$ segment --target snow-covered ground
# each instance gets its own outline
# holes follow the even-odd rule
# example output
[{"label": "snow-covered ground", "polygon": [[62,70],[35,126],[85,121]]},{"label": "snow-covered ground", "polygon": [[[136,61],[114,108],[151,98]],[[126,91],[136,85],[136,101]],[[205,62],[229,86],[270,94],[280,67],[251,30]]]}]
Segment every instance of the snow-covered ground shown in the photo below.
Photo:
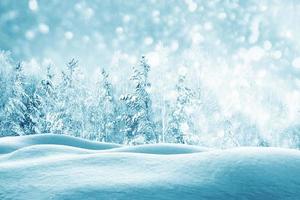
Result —
[{"label": "snow-covered ground", "polygon": [[224,199],[300,199],[300,151],[296,150],[275,148],[238,148],[226,150],[217,150],[181,145],[162,144],[127,147],[109,144],[90,142],[80,139],[65,136],[53,135],[39,135],[35,136],[9,137],[0,139],[0,200],[11,199],[15,200],[22,199],[104,199]]}]

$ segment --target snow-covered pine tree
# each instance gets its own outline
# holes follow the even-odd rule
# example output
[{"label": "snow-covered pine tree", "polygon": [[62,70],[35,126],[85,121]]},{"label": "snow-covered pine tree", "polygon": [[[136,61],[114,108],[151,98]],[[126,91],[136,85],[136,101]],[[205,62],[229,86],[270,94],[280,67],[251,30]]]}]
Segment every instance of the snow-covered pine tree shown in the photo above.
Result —
[{"label": "snow-covered pine tree", "polygon": [[85,97],[83,91],[81,87],[82,83],[77,81],[75,77],[78,67],[78,62],[73,59],[67,64],[67,71],[62,73],[62,79],[57,89],[58,95],[58,117],[60,120],[60,128],[59,133],[64,134],[71,135],[79,137],[79,136],[84,137],[82,134],[84,133],[83,114],[83,101]]},{"label": "snow-covered pine tree", "polygon": [[10,55],[8,53],[0,51],[0,95],[0,110],[2,111],[5,105],[8,100],[9,95],[13,81],[12,79],[13,79],[11,71],[14,68],[10,59]]},{"label": "snow-covered pine tree", "polygon": [[5,125],[4,123],[6,135],[24,135],[35,134],[40,133],[38,122],[41,115],[41,106],[40,97],[34,90],[32,94],[26,91],[25,78],[23,74],[23,68],[20,62],[16,67],[14,73],[15,73],[14,84],[12,89],[12,93],[5,107],[5,112],[6,116]]},{"label": "snow-covered pine tree", "polygon": [[134,69],[134,73],[131,79],[134,83],[135,87],[133,93],[121,96],[120,100],[121,99],[125,104],[124,114],[122,118],[124,125],[122,129],[126,136],[126,144],[133,144],[154,143],[158,142],[158,137],[155,131],[155,123],[153,120],[152,105],[151,98],[149,92],[151,85],[148,79],[148,75],[150,70],[150,66],[148,65],[144,56],[142,56],[139,67]]},{"label": "snow-covered pine tree", "polygon": [[47,71],[46,78],[41,81],[38,87],[37,91],[41,99],[42,115],[40,123],[39,122],[41,132],[44,133],[60,133],[61,125],[60,120],[58,114],[57,103],[57,95],[56,88],[53,82],[54,74],[52,71],[52,68],[50,64],[47,68]]},{"label": "snow-covered pine tree", "polygon": [[5,126],[4,128],[5,118],[6,118],[4,108],[8,100],[11,89],[12,84],[13,82],[11,74],[12,66],[11,61],[9,58],[9,54],[0,51],[0,137],[6,136],[5,133]]},{"label": "snow-covered pine tree", "polygon": [[100,83],[99,100],[99,105],[102,109],[102,129],[103,137],[104,135],[103,141],[108,142],[114,142],[118,143],[122,142],[123,139],[118,132],[117,127],[118,123],[117,122],[118,112],[117,114],[118,108],[117,103],[115,100],[113,87],[109,80],[109,74],[103,69],[101,73],[102,77],[102,82]]},{"label": "snow-covered pine tree", "polygon": [[87,132],[86,137],[87,139],[92,140],[101,141],[101,133],[97,130],[100,130],[101,124],[99,123],[101,120],[100,113],[98,107],[98,101],[97,96],[99,95],[94,93],[97,93],[94,91],[89,97],[86,101],[87,117],[86,115],[85,131]]},{"label": "snow-covered pine tree", "polygon": [[109,75],[103,68],[101,72],[101,77],[99,83],[96,100],[94,104],[90,108],[90,121],[92,128],[92,133],[94,134],[94,138],[99,141],[108,142],[122,143],[123,139],[118,132],[117,127],[118,127],[117,118],[118,110],[117,106],[117,102],[115,101],[114,92],[113,86],[109,80]]},{"label": "snow-covered pine tree", "polygon": [[232,122],[229,120],[225,120],[224,125],[224,134],[222,144],[222,148],[235,147],[239,146],[239,143],[234,134],[234,128]]},{"label": "snow-covered pine tree", "polygon": [[189,134],[192,134],[193,126],[193,121],[190,116],[187,109],[192,105],[193,99],[195,96],[194,92],[189,88],[186,85],[186,78],[184,75],[180,75],[178,79],[178,83],[176,85],[176,90],[177,96],[175,104],[170,106],[169,110],[169,114],[166,133],[166,140],[167,142],[176,143],[187,143]]}]

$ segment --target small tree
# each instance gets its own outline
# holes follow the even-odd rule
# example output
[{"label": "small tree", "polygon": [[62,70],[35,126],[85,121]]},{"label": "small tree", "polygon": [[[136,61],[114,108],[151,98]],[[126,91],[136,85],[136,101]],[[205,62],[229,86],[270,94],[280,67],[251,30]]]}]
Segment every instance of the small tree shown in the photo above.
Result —
[{"label": "small tree", "polygon": [[193,126],[191,117],[187,111],[188,107],[192,105],[193,99],[195,96],[194,92],[189,88],[187,87],[185,82],[186,78],[185,76],[180,75],[178,81],[176,85],[176,90],[177,96],[176,101],[174,105],[169,107],[169,113],[167,129],[166,134],[166,141],[173,143],[187,143],[188,139],[188,135],[191,134],[192,129],[193,131]]},{"label": "small tree", "polygon": [[235,128],[230,120],[225,120],[224,125],[224,135],[222,143],[222,147],[225,148],[230,147],[234,147],[239,146],[239,144],[238,140],[237,140],[234,132],[234,128]]},{"label": "small tree", "polygon": [[134,68],[134,73],[130,80],[134,81],[135,89],[133,93],[125,95],[120,98],[125,104],[124,114],[122,118],[124,126],[123,127],[123,131],[126,136],[126,143],[130,144],[145,143],[153,143],[157,142],[158,138],[155,129],[155,124],[153,120],[152,104],[149,92],[151,85],[148,79],[148,75],[150,70],[150,66],[148,65],[144,56],[143,56],[140,62],[139,68]]}]

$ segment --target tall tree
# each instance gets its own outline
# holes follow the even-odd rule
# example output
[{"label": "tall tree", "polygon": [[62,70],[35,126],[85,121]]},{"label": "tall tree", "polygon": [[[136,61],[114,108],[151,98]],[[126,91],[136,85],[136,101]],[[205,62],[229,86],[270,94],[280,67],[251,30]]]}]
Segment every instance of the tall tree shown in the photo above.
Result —
[{"label": "tall tree", "polygon": [[109,79],[109,74],[102,68],[101,76],[98,87],[96,100],[94,104],[91,106],[90,113],[91,114],[90,121],[92,125],[92,130],[97,140],[105,142],[109,142],[122,143],[123,139],[118,132],[118,124],[117,120],[118,112],[117,103],[114,96],[114,90],[112,85]]},{"label": "tall tree", "polygon": [[101,132],[103,133],[103,141],[108,142],[116,142],[121,140],[119,139],[122,139],[117,132],[117,120],[116,120],[118,115],[117,110],[117,105],[115,100],[113,87],[109,80],[109,74],[103,69],[101,73],[102,77],[102,81],[100,82],[99,101],[99,105],[102,111],[102,128]]},{"label": "tall tree", "polygon": [[84,134],[83,111],[83,106],[84,108],[83,102],[85,98],[85,95],[83,87],[83,83],[78,80],[76,76],[79,75],[78,62],[73,59],[67,64],[67,71],[62,73],[62,79],[58,87],[58,118],[59,116],[61,126],[60,131],[63,134],[71,135],[79,137],[79,136],[84,137],[83,132]]},{"label": "tall tree", "polygon": [[9,58],[9,54],[0,51],[0,137],[5,136],[5,129],[4,125],[6,117],[5,109],[4,109],[7,102],[9,98],[13,83],[13,79],[11,71],[13,69],[12,62]]},{"label": "tall tree", "polygon": [[145,143],[154,143],[158,141],[158,137],[155,131],[155,124],[153,120],[152,105],[151,98],[149,92],[151,85],[148,78],[150,67],[147,63],[145,57],[143,56],[138,67],[134,69],[134,73],[131,79],[133,81],[135,88],[133,93],[122,96],[121,99],[125,104],[125,112],[123,116],[123,120],[124,124],[123,130],[126,136],[128,144]]},{"label": "tall tree", "polygon": [[26,92],[25,78],[23,74],[23,69],[21,64],[19,63],[15,69],[15,73],[14,84],[12,89],[12,93],[5,107],[6,118],[4,126],[5,126],[5,132],[9,135],[22,135],[35,134],[40,133],[38,122],[41,115],[41,109],[40,96],[33,89],[33,93],[30,94],[27,90]]},{"label": "tall tree", "polygon": [[42,115],[40,123],[39,122],[41,132],[44,133],[60,133],[61,128],[61,124],[58,113],[57,104],[58,104],[57,93],[56,88],[53,82],[54,74],[52,71],[52,68],[50,64],[47,68],[47,71],[46,78],[41,81],[37,90],[38,93],[41,98]]}]

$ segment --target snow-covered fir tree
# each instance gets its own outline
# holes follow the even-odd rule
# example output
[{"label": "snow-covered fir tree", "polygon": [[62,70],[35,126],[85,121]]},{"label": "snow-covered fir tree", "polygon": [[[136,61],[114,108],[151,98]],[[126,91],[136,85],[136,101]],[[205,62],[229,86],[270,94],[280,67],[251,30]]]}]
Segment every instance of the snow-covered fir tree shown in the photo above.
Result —
[{"label": "snow-covered fir tree", "polygon": [[236,147],[239,146],[239,143],[236,137],[234,129],[235,128],[230,120],[225,120],[224,125],[224,132],[222,144],[221,146],[224,148],[232,147]]},{"label": "snow-covered fir tree", "polygon": [[14,83],[11,95],[5,107],[5,116],[6,118],[4,123],[5,131],[6,135],[23,135],[36,134],[40,133],[39,126],[38,122],[41,116],[41,100],[40,96],[36,93],[35,89],[31,93],[26,90],[25,78],[23,72],[23,68],[20,62],[16,67],[14,72],[15,74]]},{"label": "snow-covered fir tree", "polygon": [[71,135],[79,137],[80,136],[84,137],[84,130],[83,115],[84,117],[83,109],[84,105],[83,102],[85,98],[85,95],[83,87],[83,83],[78,80],[76,76],[79,74],[78,69],[78,62],[73,59],[67,64],[67,71],[62,72],[62,79],[57,89],[58,95],[58,117],[60,120],[60,128],[59,132],[63,134]]},{"label": "snow-covered fir tree", "polygon": [[46,78],[41,81],[37,90],[38,93],[41,98],[42,116],[40,123],[40,129],[42,133],[60,133],[61,124],[60,121],[58,114],[57,105],[57,94],[56,87],[53,82],[54,74],[52,71],[52,68],[50,64],[47,68],[47,71]]},{"label": "snow-covered fir tree", "polygon": [[114,90],[112,85],[109,79],[109,74],[103,69],[102,69],[97,91],[97,95],[95,103],[90,106],[90,117],[89,121],[91,124],[91,131],[93,134],[95,139],[99,141],[107,142],[111,142],[122,143],[123,139],[118,132],[118,124],[117,120],[118,116],[118,106],[114,96]]},{"label": "snow-covered fir tree", "polygon": [[125,105],[124,113],[122,117],[123,125],[122,130],[127,139],[126,144],[132,144],[155,143],[158,141],[158,136],[155,130],[155,123],[153,120],[152,105],[151,98],[149,92],[151,85],[148,78],[150,67],[146,61],[145,57],[143,56],[140,61],[138,68],[134,68],[134,73],[131,79],[133,82],[135,87],[133,92],[125,95],[121,96],[121,101],[123,101]]},{"label": "snow-covered fir tree", "polygon": [[175,104],[169,106],[169,113],[166,134],[166,140],[167,142],[176,143],[187,143],[190,135],[192,132],[194,128],[193,121],[190,114],[189,113],[190,106],[191,106],[195,97],[195,93],[186,85],[186,78],[184,75],[180,75],[178,79],[178,83],[176,85],[176,92],[177,96]]},{"label": "snow-covered fir tree", "polygon": [[11,71],[13,69],[12,62],[9,58],[9,54],[4,52],[1,52],[0,50],[0,95],[0,111],[2,111],[5,105],[8,100],[10,91],[11,91],[11,86],[13,83],[13,79]]},{"label": "snow-covered fir tree", "polygon": [[9,60],[9,55],[5,53],[0,51],[0,137],[5,135],[4,128],[5,130],[4,124],[6,117],[5,109],[4,109],[6,104],[8,100],[12,85],[13,85],[13,79],[11,75],[12,74],[11,72],[12,66],[10,58]]}]

